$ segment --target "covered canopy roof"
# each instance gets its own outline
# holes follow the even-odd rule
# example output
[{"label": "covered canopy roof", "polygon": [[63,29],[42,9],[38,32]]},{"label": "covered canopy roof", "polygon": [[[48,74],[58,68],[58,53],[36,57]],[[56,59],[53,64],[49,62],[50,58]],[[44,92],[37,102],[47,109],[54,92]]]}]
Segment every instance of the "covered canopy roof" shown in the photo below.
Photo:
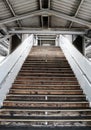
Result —
[{"label": "covered canopy roof", "polygon": [[6,26],[9,29],[18,28],[16,29],[25,28],[35,29],[41,28],[45,28],[66,29],[86,29],[91,28],[91,0],[0,0],[0,25],[2,29],[2,26]]}]

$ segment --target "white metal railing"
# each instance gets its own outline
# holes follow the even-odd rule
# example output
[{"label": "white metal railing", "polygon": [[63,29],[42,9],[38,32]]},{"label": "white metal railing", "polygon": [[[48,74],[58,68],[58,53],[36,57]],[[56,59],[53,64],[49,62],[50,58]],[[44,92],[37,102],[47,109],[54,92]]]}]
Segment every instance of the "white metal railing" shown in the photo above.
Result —
[{"label": "white metal railing", "polygon": [[66,57],[74,72],[79,82],[79,83],[81,86],[83,90],[86,95],[87,98],[90,103],[91,103],[91,62],[78,51],[74,46],[73,44],[72,46],[72,42],[71,44],[68,39],[64,36],[60,35],[59,40],[59,44],[63,51]]},{"label": "white metal railing", "polygon": [[31,35],[22,43],[21,44],[12,54],[11,54],[2,62],[0,64],[0,106],[2,105],[4,98],[5,100],[6,94],[7,94],[9,90],[12,85],[13,82],[21,67],[24,62],[24,61],[28,55],[33,45],[33,35]]}]

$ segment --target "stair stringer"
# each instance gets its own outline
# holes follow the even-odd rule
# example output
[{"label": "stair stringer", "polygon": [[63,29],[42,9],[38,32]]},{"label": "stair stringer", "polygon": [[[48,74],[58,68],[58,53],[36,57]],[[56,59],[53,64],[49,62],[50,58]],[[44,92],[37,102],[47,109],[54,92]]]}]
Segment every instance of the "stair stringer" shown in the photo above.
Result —
[{"label": "stair stringer", "polygon": [[[75,73],[75,75],[82,89],[83,89],[83,91],[86,96],[87,100],[89,101],[89,104],[91,106],[91,81],[87,78],[90,77],[91,78],[88,74],[88,77],[87,76],[81,68],[80,66],[81,66],[81,62],[79,66],[78,62],[76,61],[76,58],[74,57],[74,54],[72,55],[72,52],[76,53],[75,52],[78,52],[79,53],[79,59],[80,59],[80,55],[81,55],[81,58],[82,58],[82,54],[80,54],[80,52],[78,52],[78,50],[73,45],[71,45],[71,43],[69,41],[68,42],[66,38],[60,35],[60,38],[59,38],[59,46],[60,46],[60,48],[62,49],[67,60],[67,59],[74,73]],[[82,65],[85,65],[85,61],[84,64],[82,63]],[[72,50],[75,50],[75,52],[73,51]],[[69,49],[72,49],[72,50]],[[69,47],[69,46],[71,46]],[[65,41],[66,41],[66,42]],[[76,54],[75,54],[76,55]],[[89,71],[90,71],[90,70]]]},{"label": "stair stringer", "polygon": [[[12,54],[7,57],[8,59],[7,61],[7,58],[5,62],[4,60],[4,64],[3,62],[1,66],[0,64],[1,69],[0,67],[1,70],[5,70],[4,73],[5,73],[4,76],[1,74],[3,73],[0,73],[0,77],[4,77],[3,78],[2,82],[1,80],[0,83],[0,108],[3,104],[4,99],[5,100],[7,94],[12,86],[12,84],[14,81],[24,62],[26,58],[30,52],[31,49],[33,45],[33,35],[30,36],[16,49]],[[10,66],[8,66],[9,63],[11,59],[16,59],[16,60],[11,61]],[[14,54],[16,54],[19,53],[19,55],[17,55],[17,58],[15,58],[16,55]],[[18,51],[22,50],[21,51],[21,52]]]}]

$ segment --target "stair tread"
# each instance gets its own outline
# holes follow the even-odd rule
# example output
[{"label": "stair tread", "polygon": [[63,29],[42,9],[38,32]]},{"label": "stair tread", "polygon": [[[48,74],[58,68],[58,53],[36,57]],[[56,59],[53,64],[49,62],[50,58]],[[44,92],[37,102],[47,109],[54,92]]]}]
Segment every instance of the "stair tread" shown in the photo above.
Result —
[{"label": "stair tread", "polygon": [[82,103],[88,103],[88,101],[65,101],[51,100],[35,100],[31,101],[33,100],[27,101],[25,102],[25,100],[20,100],[22,101],[17,100],[19,101],[15,100],[5,100],[4,103],[6,102],[10,102],[9,103],[11,102],[15,103],[13,102],[21,103],[70,103],[68,104],[73,103],[79,104]]},{"label": "stair tread", "polygon": [[91,109],[89,108],[58,108],[58,107],[56,108],[52,107],[47,107],[49,108],[45,107],[47,108],[42,107],[44,108],[40,107],[42,108],[38,107],[29,107],[31,108],[27,107],[29,108],[25,107],[13,107],[5,106],[0,109],[1,113],[3,111],[7,112],[5,111],[25,111],[23,112],[27,111],[31,111],[29,112],[34,111],[36,111],[34,112],[38,111],[42,112],[43,111],[58,112],[60,111],[63,112],[91,112]]},{"label": "stair tread", "polygon": [[[74,92],[72,91],[79,92],[77,91],[82,92],[84,92],[80,89],[76,90],[68,90],[70,89],[66,90],[62,89],[61,90],[55,89],[56,90],[50,89],[34,89],[31,88],[27,90],[30,91],[28,90],[36,91],[40,91],[38,90],[45,91],[43,90],[48,91],[60,91],[67,92],[65,91]],[[19,89],[17,88],[11,88],[11,90],[26,90],[26,88]]]},{"label": "stair tread", "polygon": [[7,97],[11,96],[15,97],[15,96],[19,97],[18,96],[31,97],[35,97],[40,96],[41,97],[45,96],[54,97],[52,96],[57,97],[85,97],[85,95],[62,95],[58,94],[60,95],[56,94],[44,94],[46,95],[42,94],[36,94],[38,95],[34,94],[28,95],[19,94],[21,95],[17,94],[8,94]]},{"label": "stair tread", "polygon": [[[9,92],[10,96],[11,94],[16,95],[21,95],[25,96],[28,95],[32,95],[30,93],[26,94],[27,93],[17,93]],[[58,93],[57,95],[68,96],[66,95],[71,96],[78,95],[76,96],[80,95],[75,93],[76,94],[64,94],[66,93],[62,94]],[[83,93],[79,94],[83,96],[84,94]],[[56,95],[54,94],[49,94],[52,95]],[[40,95],[40,94],[41,93],[37,94]],[[44,93],[43,94],[44,96]],[[46,95],[46,94],[45,93],[45,95]]]},{"label": "stair tread", "polygon": [[35,76],[25,76],[25,77],[20,75],[19,74],[17,78],[22,78],[27,79],[25,78],[29,79],[34,78],[35,79],[42,79],[40,78],[45,79],[43,78],[47,79],[51,79],[50,78],[54,80],[55,79],[61,79],[59,80],[64,79],[66,80],[71,79],[71,82],[73,78],[76,82],[77,81],[76,77],[63,77],[65,76],[59,77],[54,77],[56,76],[50,77],[45,77],[47,76],[42,77],[36,76],[37,77],[35,78]]},{"label": "stair tread", "polygon": [[[54,78],[59,79],[64,79],[65,77],[64,76],[60,77],[54,77],[56,76],[50,77],[50,78],[45,76],[45,77],[42,78],[49,79],[56,79]],[[67,78],[70,79],[75,79],[77,82],[76,77],[66,77],[67,80]],[[29,78],[34,77],[36,76],[26,76],[26,78]],[[18,75],[17,79],[18,78],[21,77],[25,78],[25,77]],[[38,77],[39,79],[41,78],[39,77]]]},{"label": "stair tread", "polygon": [[[35,79],[34,81],[30,79],[31,80],[27,79],[26,80],[26,81],[35,82],[45,82],[50,83],[51,82],[60,83],[65,82],[72,83],[76,82],[78,85],[78,82],[76,81],[69,80],[71,81],[67,80],[69,81],[64,80],[66,81],[62,81],[58,80],[60,81],[48,80],[40,80],[42,79],[39,80]],[[16,78],[15,82],[20,81],[21,81],[23,80],[17,79]]]},{"label": "stair tread", "polygon": [[77,121],[75,120],[80,121],[82,120],[83,122],[83,120],[88,121],[86,120],[91,121],[91,116],[65,116],[67,117],[63,116],[65,117],[59,116],[50,116],[46,115],[42,116],[43,115],[35,116],[37,115],[33,116],[7,116],[3,115],[5,116],[0,116],[0,120],[5,119],[3,120],[8,119],[12,119],[13,122],[13,119],[17,119],[15,120],[22,119],[19,121],[26,120],[39,120],[37,121],[42,120],[42,121],[45,120],[53,120],[51,121],[56,120],[56,121],[61,120],[62,121],[63,119],[63,121],[67,120],[68,121],[72,120]]},{"label": "stair tread", "polygon": [[79,107],[80,108],[74,107],[62,107],[64,108],[60,107],[51,107],[53,106],[49,107],[28,107],[22,106],[24,107],[18,106],[20,107],[14,106],[2,106],[1,110],[2,109],[22,109],[35,110],[90,110],[91,112],[91,108],[87,107],[89,108]]},{"label": "stair tread", "polygon": [[26,84],[27,82],[27,80],[25,84],[23,83],[16,83],[16,82],[12,85],[15,86],[27,86],[25,87],[30,86],[30,87],[33,86],[47,86],[52,87],[50,86],[54,86],[58,87],[56,86],[60,87],[62,86],[65,87],[69,87],[67,86],[72,87],[70,86],[74,87],[75,86],[80,87],[77,83],[77,85],[72,84],[70,85],[67,84],[67,85],[62,84],[64,85],[60,84],[62,85],[58,84]]}]

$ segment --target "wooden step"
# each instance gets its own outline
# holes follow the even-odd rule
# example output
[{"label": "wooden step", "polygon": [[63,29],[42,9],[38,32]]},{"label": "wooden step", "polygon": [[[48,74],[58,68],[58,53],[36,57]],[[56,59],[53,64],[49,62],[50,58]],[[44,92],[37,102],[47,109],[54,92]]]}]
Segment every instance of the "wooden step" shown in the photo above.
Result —
[{"label": "wooden step", "polygon": [[59,66],[53,65],[55,66],[47,65],[44,66],[40,65],[23,65],[22,70],[24,66],[25,67],[28,69],[33,67],[34,68],[41,69],[42,68],[46,69],[44,68],[57,68],[57,69],[61,68],[61,69],[65,67],[65,68],[69,68],[69,65],[63,66],[65,65],[57,65]]},{"label": "wooden step", "polygon": [[52,116],[59,116],[63,117],[72,116],[70,117],[77,116],[82,116],[80,117],[85,116],[91,116],[91,109],[52,109],[54,108],[50,109],[29,109],[21,108],[23,109],[19,108],[15,109],[17,108],[10,108],[6,109],[8,108],[4,108],[0,110],[0,116],[31,116],[29,115],[34,116],[40,116],[40,115],[49,117]]},{"label": "wooden step", "polygon": [[86,101],[85,95],[54,95],[56,94],[52,95],[39,95],[41,94],[34,95],[36,94],[27,95],[16,93],[18,94],[8,94],[6,100],[8,99],[9,100],[14,100],[12,99],[17,100],[21,100],[19,101],[24,100],[28,101],[33,100],[38,100],[36,99],[41,100],[49,100],[56,101],[54,100],[63,101]]},{"label": "wooden step", "polygon": [[91,108],[89,107],[84,108],[86,107],[78,107],[80,108],[74,107],[51,107],[53,106],[47,107],[39,107],[41,106],[37,107],[35,107],[31,106],[33,107],[19,106],[20,107],[14,106],[2,106],[0,110],[1,111],[3,111],[5,108],[6,112],[8,109],[13,110],[14,110],[14,109],[18,111],[19,110],[24,110],[37,111],[43,111],[41,110],[46,111],[53,111],[51,110],[56,111],[91,111]]},{"label": "wooden step", "polygon": [[20,107],[18,106],[22,107],[20,106],[33,107],[39,107],[37,106],[44,107],[51,107],[49,106],[56,107],[78,107],[76,108],[82,107],[86,107],[84,108],[89,107],[89,105],[87,101],[64,101],[66,102],[62,101],[64,102],[60,101],[52,101],[48,100],[40,101],[36,100],[38,101],[25,101],[27,102],[23,101],[16,101],[18,100],[14,101],[15,100],[11,101],[7,100],[9,101],[4,101],[3,105],[6,106],[15,106]]},{"label": "wooden step", "polygon": [[31,116],[35,115],[33,116],[43,115],[41,116],[46,116],[45,113],[46,113],[48,117],[53,116],[63,116],[61,117],[65,116],[63,117],[70,116],[71,114],[72,118],[74,116],[91,116],[91,111],[51,111],[53,110],[49,111],[34,111],[24,110],[26,111],[22,110],[17,111],[17,109],[13,110],[6,110],[0,111],[0,116],[26,116],[24,115],[28,116],[31,115]]},{"label": "wooden step", "polygon": [[60,74],[55,73],[52,75],[52,73],[20,73],[17,75],[22,76],[46,76],[51,77],[49,76],[54,77],[52,76],[60,77],[73,77],[75,75],[73,74],[68,74],[62,73],[64,74],[58,73]]},{"label": "wooden step", "polygon": [[57,90],[66,90],[64,89],[69,90],[76,90],[77,88],[77,90],[81,88],[78,86],[59,86],[53,85],[55,86],[51,85],[34,85],[20,84],[16,85],[18,84],[16,84],[11,87],[14,89],[23,89],[21,88],[28,89],[33,89],[46,90],[50,88],[50,89]]},{"label": "wooden step", "polygon": [[52,80],[47,80],[49,81],[43,80],[36,80],[38,79],[33,80],[29,79],[31,80],[28,79],[24,80],[20,79],[16,79],[14,83],[13,82],[13,86],[15,84],[16,85],[21,84],[22,86],[22,82],[24,84],[37,85],[35,86],[39,85],[37,86],[41,85],[40,86],[42,85],[49,86],[47,85],[52,86],[54,85],[55,86],[63,86],[61,85],[66,86],[79,86],[78,82],[76,81],[58,81],[54,80],[56,81]]},{"label": "wooden step", "polygon": [[53,73],[55,74],[49,73],[20,73],[17,75],[22,76],[46,76],[51,77],[49,76],[54,77],[54,76],[57,77],[73,77],[74,75],[75,74],[62,73]]},{"label": "wooden step", "polygon": [[12,122],[16,121],[21,122],[33,122],[37,121],[35,122],[47,121],[52,122],[50,121],[55,122],[80,122],[78,121],[83,122],[91,122],[91,116],[81,116],[83,117],[79,116],[72,116],[68,117],[70,116],[66,117],[54,116],[0,116],[0,121],[4,121],[8,122],[8,121]]},{"label": "wooden step", "polygon": [[74,90],[78,89],[76,90],[80,89],[80,86],[78,85],[63,85],[57,84],[59,85],[53,84],[55,85],[51,84],[52,85],[48,84],[39,84],[33,83],[35,84],[32,83],[24,82],[20,82],[17,84],[13,84],[12,88],[15,89],[23,89],[21,88],[26,89],[36,89],[45,90],[49,89],[58,90]]},{"label": "wooden step", "polygon": [[50,62],[49,62],[46,58],[44,62],[24,62],[23,66],[24,65],[45,65],[43,66],[48,65],[65,65],[63,66],[68,65],[69,67],[69,63],[65,60],[66,61],[62,60],[61,61],[59,60],[60,61]]},{"label": "wooden step", "polygon": [[53,94],[54,95],[45,95],[47,94],[44,95],[40,94],[42,95],[38,94],[37,95],[35,94],[27,95],[18,93],[16,94],[8,94],[6,98],[6,100],[15,100],[19,101],[17,100],[22,101],[23,100],[28,101],[33,100],[37,100],[37,99],[42,101],[43,100],[47,100],[56,101],[54,100],[63,101],[86,101],[85,95],[59,95],[61,94],[57,95]]},{"label": "wooden step", "polygon": [[50,115],[55,115],[53,116],[57,115],[60,116],[58,115],[63,116],[91,116],[91,110],[90,108],[86,108],[82,107],[84,108],[78,107],[80,108],[75,107],[73,108],[69,107],[71,108],[67,107],[69,108],[65,107],[67,108],[55,107],[28,107],[22,106],[24,107],[18,106],[19,107],[15,106],[16,107],[12,106],[13,107],[9,106],[11,107],[7,106],[4,106],[0,111],[0,115],[9,115],[14,116],[18,114],[18,116],[22,116],[27,115],[27,116],[32,115],[41,115],[45,114]]},{"label": "wooden step", "polygon": [[[34,71],[39,70],[39,71],[43,70],[46,71],[44,70],[51,71],[60,71],[58,72],[63,71],[72,71],[72,69],[68,67],[66,68],[67,67],[62,68],[64,67],[60,68],[45,68],[47,67],[43,68],[44,67],[40,68],[40,70],[37,68],[30,67],[29,71],[30,70],[31,71],[32,70],[36,70]],[[28,67],[23,67],[22,65],[22,69],[19,71],[28,71],[27,68]]]},{"label": "wooden step", "polygon": [[77,97],[84,97],[86,96],[82,94],[80,95],[62,95],[58,94],[60,95],[56,94],[58,95],[52,94],[54,95],[50,94],[52,95],[48,94],[49,95],[42,94],[37,95],[39,94],[35,95],[37,94],[26,95],[20,94],[21,95],[17,94],[8,94],[7,97],[8,97],[12,96],[10,97],[14,96],[18,96],[16,97],[20,96],[24,97],[22,96],[27,97],[38,97],[36,96],[43,97],[47,96],[50,97],[54,97],[54,96],[59,98],[62,97],[69,97],[67,98],[72,97],[70,98]]},{"label": "wooden step", "polygon": [[26,70],[28,69],[23,69],[19,72],[22,73],[44,73],[42,72],[47,73],[66,73],[70,74],[73,73],[72,70],[52,70],[42,69],[40,70],[36,69],[32,69]]},{"label": "wooden step", "polygon": [[18,75],[16,79],[17,79],[21,80],[19,79],[26,80],[26,79],[29,80],[27,79],[32,80],[36,80],[34,79],[39,80],[52,80],[56,81],[54,80],[67,81],[76,81],[78,80],[74,77],[62,77],[58,76],[60,77],[51,76],[53,77],[49,76],[50,77],[46,76],[41,76],[43,77],[35,76],[37,77],[33,76],[22,76]]},{"label": "wooden step", "polygon": [[[39,57],[41,58],[36,57],[38,58],[34,57],[29,57],[31,56],[27,57],[26,62],[43,62],[44,61],[45,62],[46,57],[43,58]],[[54,62],[67,61],[65,57],[61,58],[56,58],[58,59],[53,58],[51,59],[52,58],[47,58],[48,62]]]},{"label": "wooden step", "polygon": [[76,94],[74,95],[79,94],[83,94],[83,91],[81,90],[53,90],[49,89],[45,90],[35,89],[22,89],[24,88],[20,89],[15,89],[11,88],[10,90],[10,94],[13,94],[11,93],[15,94],[19,93],[20,94],[61,94],[68,95],[66,94],[71,95]]}]

